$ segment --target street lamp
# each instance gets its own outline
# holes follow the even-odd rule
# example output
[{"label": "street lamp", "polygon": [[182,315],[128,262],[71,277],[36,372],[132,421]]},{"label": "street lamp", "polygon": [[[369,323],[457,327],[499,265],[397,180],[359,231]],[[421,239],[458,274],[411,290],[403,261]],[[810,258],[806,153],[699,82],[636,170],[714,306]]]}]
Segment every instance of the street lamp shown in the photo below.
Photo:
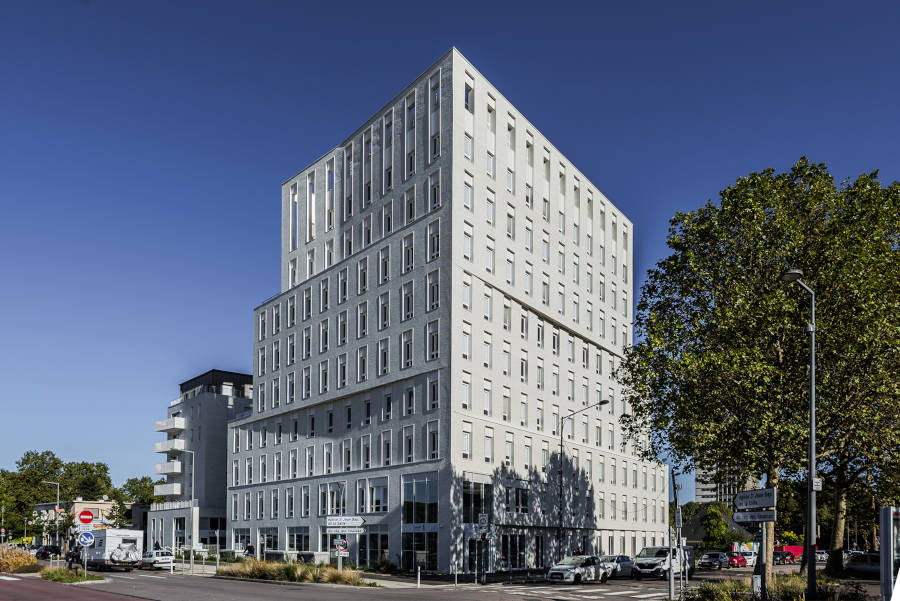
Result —
[{"label": "street lamp", "polygon": [[815,412],[815,304],[815,292],[806,284],[802,281],[803,271],[796,269],[788,269],[781,274],[780,279],[785,282],[796,282],[811,295],[811,307],[810,322],[806,328],[810,343],[810,360],[809,390],[810,398],[809,427],[808,458],[808,511],[806,548],[805,552],[807,564],[807,599],[811,600],[815,598],[816,591],[815,562],[816,520],[816,492],[814,486],[816,445],[815,440],[816,421]]},{"label": "street lamp", "polygon": [[563,521],[563,464],[562,460],[564,451],[563,444],[563,427],[565,420],[592,408],[609,404],[610,400],[602,400],[593,404],[573,412],[561,417],[559,423],[560,436],[559,445],[558,487],[558,528],[557,532],[558,554],[558,559],[562,560],[562,543]]},{"label": "street lamp", "polygon": [[193,535],[194,533],[194,517],[193,513],[194,503],[194,491],[195,457],[195,452],[190,450],[185,450],[182,452],[190,454],[191,458],[191,495],[189,512],[190,518],[190,559],[191,575],[194,575],[194,546],[195,540]]},{"label": "street lamp", "polygon": [[42,483],[52,484],[56,486],[57,490],[56,503],[54,514],[55,522],[55,544],[59,547],[59,530],[58,526],[59,518],[60,488],[60,484],[58,482],[48,481],[42,481]]}]

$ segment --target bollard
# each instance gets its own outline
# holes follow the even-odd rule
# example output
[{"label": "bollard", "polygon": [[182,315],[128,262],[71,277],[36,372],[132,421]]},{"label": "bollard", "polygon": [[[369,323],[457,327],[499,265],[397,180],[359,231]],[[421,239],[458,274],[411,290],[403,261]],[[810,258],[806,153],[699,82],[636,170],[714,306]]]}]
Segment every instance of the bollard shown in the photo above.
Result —
[{"label": "bollard", "polygon": [[421,566],[417,566],[417,588],[420,588],[421,578]]},{"label": "bollard", "polygon": [[458,569],[456,568],[454,568],[454,588],[456,588],[458,584]]}]

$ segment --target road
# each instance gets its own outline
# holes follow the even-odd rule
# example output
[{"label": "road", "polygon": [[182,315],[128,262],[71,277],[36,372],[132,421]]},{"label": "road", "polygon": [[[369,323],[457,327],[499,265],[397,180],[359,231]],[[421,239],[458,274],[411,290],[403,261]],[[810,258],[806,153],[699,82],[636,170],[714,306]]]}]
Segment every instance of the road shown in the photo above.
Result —
[{"label": "road", "polygon": [[[534,584],[491,584],[487,585],[428,583],[417,589],[414,580],[385,580],[379,588],[326,585],[283,585],[173,574],[164,571],[152,572],[135,571],[127,573],[122,572],[102,573],[110,581],[74,586],[43,581],[33,576],[0,576],[0,598],[4,601],[88,601],[132,601],[136,598],[154,601],[281,601],[303,599],[328,601],[391,600],[440,601],[663,601],[667,598],[667,582],[659,579],[629,580],[612,580],[605,584],[564,585]],[[752,569],[738,569],[696,573],[699,578],[749,577]],[[796,566],[778,566],[780,571]]]}]

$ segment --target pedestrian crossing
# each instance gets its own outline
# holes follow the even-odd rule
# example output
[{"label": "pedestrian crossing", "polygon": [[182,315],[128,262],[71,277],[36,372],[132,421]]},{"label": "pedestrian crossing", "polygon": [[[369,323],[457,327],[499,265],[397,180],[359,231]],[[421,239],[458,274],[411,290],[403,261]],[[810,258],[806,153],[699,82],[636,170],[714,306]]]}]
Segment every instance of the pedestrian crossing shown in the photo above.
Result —
[{"label": "pedestrian crossing", "polygon": [[[611,587],[607,585],[578,585],[572,586],[560,585],[556,586],[535,584],[513,585],[498,583],[484,585],[474,584],[459,585],[455,588],[466,590],[479,590],[510,595],[511,599],[531,600],[535,599],[559,601],[622,601],[626,600],[645,601],[655,601],[664,599],[668,594],[663,590],[650,588],[618,587]],[[444,588],[454,588],[450,586]]]}]

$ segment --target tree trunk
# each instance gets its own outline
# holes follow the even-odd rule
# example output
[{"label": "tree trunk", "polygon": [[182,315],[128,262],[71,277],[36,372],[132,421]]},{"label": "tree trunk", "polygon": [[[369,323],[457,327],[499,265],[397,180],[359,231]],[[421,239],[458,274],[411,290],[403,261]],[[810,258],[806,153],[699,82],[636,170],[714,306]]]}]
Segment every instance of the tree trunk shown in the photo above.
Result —
[{"label": "tree trunk", "polygon": [[842,551],[844,531],[846,523],[847,499],[847,491],[843,474],[839,474],[836,478],[835,482],[834,511],[834,524],[832,530],[829,548],[830,549],[826,572],[832,575],[837,575],[843,571],[843,555]]},{"label": "tree trunk", "polygon": [[[871,515],[870,513],[871,527],[869,533],[870,538],[868,546],[868,550],[873,551],[879,551],[879,542],[877,528],[878,528],[879,516],[875,495],[871,495]],[[871,489],[871,474],[869,474],[868,480],[870,491]]]}]

